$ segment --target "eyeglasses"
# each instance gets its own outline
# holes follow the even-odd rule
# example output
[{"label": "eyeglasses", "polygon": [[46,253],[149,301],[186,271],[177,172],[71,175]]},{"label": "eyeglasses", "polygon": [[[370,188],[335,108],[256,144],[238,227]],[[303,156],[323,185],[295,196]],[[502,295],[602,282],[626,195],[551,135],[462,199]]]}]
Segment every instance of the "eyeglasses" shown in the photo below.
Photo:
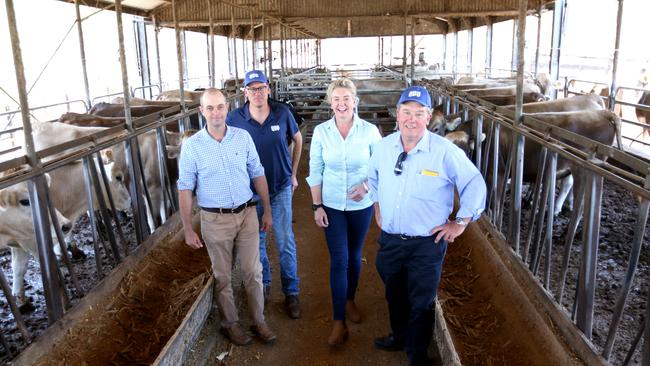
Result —
[{"label": "eyeglasses", "polygon": [[248,87],[246,88],[250,93],[255,94],[259,94],[263,93],[266,89],[268,87],[264,86],[260,86],[262,87],[252,88]]},{"label": "eyeglasses", "polygon": [[394,170],[394,174],[397,176],[401,175],[403,171],[403,163],[404,161],[407,157],[407,152],[403,151],[404,152],[400,153],[397,159]]}]

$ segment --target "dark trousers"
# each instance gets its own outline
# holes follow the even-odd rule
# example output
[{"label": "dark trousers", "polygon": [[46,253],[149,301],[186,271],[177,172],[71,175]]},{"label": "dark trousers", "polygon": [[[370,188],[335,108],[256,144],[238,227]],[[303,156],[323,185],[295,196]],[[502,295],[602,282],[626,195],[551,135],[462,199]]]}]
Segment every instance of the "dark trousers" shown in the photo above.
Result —
[{"label": "dark trousers", "polygon": [[330,225],[324,229],[330,256],[330,281],[333,309],[333,320],[345,320],[345,305],[347,300],[354,300],[355,295],[360,275],[361,263],[361,255],[363,244],[373,213],[373,205],[365,209],[350,211],[342,211],[324,207]]},{"label": "dark trousers", "polygon": [[433,237],[403,240],[397,235],[388,234],[382,231],[378,240],[380,247],[376,261],[377,270],[385,285],[385,296],[388,303],[390,322],[393,335],[398,342],[403,343],[411,364],[424,364],[428,362],[427,350],[432,337],[432,331],[434,319],[434,304],[441,275],[442,266],[447,247],[447,242],[441,241],[436,244]]}]

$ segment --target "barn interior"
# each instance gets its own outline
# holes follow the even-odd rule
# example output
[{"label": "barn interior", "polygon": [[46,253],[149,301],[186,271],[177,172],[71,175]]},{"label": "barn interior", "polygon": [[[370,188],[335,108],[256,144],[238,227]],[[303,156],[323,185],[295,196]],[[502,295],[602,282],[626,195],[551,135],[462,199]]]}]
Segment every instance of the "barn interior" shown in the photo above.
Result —
[{"label": "barn interior", "polygon": [[[384,137],[395,130],[394,98],[408,85],[424,85],[445,119],[441,135],[455,118],[465,121],[473,151],[468,155],[484,175],[490,196],[485,213],[449,252],[436,310],[435,341],[431,348],[436,364],[641,364],[650,361],[650,346],[644,341],[648,308],[646,225],[650,195],[644,137],[623,135],[624,144],[606,145],[523,114],[524,85],[547,71],[552,82],[560,80],[560,31],[540,36],[553,39],[548,71],[524,66],[524,32],[527,27],[540,27],[525,18],[553,12],[553,24],[561,25],[567,0],[358,1],[192,0],[60,0],[64,2],[115,12],[118,24],[123,13],[138,16],[143,24],[175,30],[178,80],[187,80],[188,55],[184,50],[184,30],[206,34],[210,79],[203,87],[216,86],[215,52],[225,52],[233,59],[231,84],[225,86],[233,108],[244,104],[241,81],[245,70],[237,69],[237,44],[215,51],[214,35],[251,42],[246,62],[269,75],[274,98],[288,100],[304,120],[301,131],[306,140],[299,176],[308,176],[309,139],[315,126],[329,117],[330,107],[322,102],[328,82],[346,76],[360,83],[359,96],[387,96],[359,104],[358,115],[379,126]],[[41,149],[34,147],[26,84],[21,80],[20,46],[12,42],[21,107],[25,154],[0,162],[0,189],[28,180],[33,209],[41,272],[48,328],[31,335],[14,310],[15,325],[4,336],[17,339],[18,347],[3,341],[7,359],[17,364],[77,363],[236,364],[406,364],[404,355],[376,353],[371,340],[387,329],[383,288],[374,268],[378,227],[372,226],[364,248],[364,287],[359,290],[368,318],[352,331],[352,340],[342,350],[325,347],[329,313],[325,240],[311,221],[310,197],[305,183],[294,195],[296,237],[305,244],[299,257],[307,317],[291,323],[281,315],[281,296],[272,297],[267,315],[281,340],[272,348],[259,344],[235,350],[218,332],[218,311],[213,308],[211,276],[182,273],[191,290],[174,283],[172,299],[182,311],[172,317],[176,323],[155,337],[153,349],[132,343],[138,325],[131,324],[131,333],[103,326],[87,327],[98,319],[121,323],[120,314],[133,314],[134,298],[147,294],[134,273],[151,282],[157,275],[150,263],[169,263],[190,257],[184,246],[171,172],[160,163],[153,175],[164,208],[161,216],[148,223],[153,192],[147,192],[147,176],[126,187],[132,198],[130,239],[124,240],[119,218],[109,215],[111,202],[97,202],[88,208],[91,242],[104,244],[101,257],[116,269],[101,271],[101,259],[95,266],[103,282],[86,292],[73,289],[75,261],[58,260],[50,248],[58,240],[47,235],[53,216],[44,174],[76,161],[83,161],[87,201],[107,177],[100,163],[102,152],[117,144],[125,144],[128,157],[125,168],[131,176],[145,175],[136,136],[153,131],[156,159],[167,154],[170,126],[182,131],[202,126],[197,101],[183,98],[154,113],[136,117],[134,88],[157,84],[161,77],[150,74],[146,65],[155,63],[149,52],[141,52],[137,65],[127,65],[124,56],[124,35],[118,25],[123,84],[122,120],[111,128]],[[514,19],[512,69],[491,70],[492,46],[487,46],[485,70],[462,70],[457,67],[459,57],[472,59],[472,55],[458,55],[458,33],[465,31],[471,44],[471,30],[486,26],[489,45],[493,44],[492,25]],[[321,64],[323,39],[378,36],[378,65],[372,69],[341,66],[330,70]],[[564,160],[583,169],[575,179],[582,182],[574,212],[554,217],[556,165]],[[454,85],[462,76],[504,81],[514,90],[511,109]],[[414,37],[420,35],[445,35],[444,53],[452,54],[452,62],[416,70],[419,62]],[[610,78],[601,97],[605,110],[623,106],[648,110],[640,103],[620,100],[616,75],[617,53],[613,52]],[[538,182],[523,182],[524,144],[543,146]],[[397,64],[383,61],[381,37],[404,37]],[[548,101],[587,93],[565,79],[563,87],[542,92]],[[511,161],[492,163],[501,147],[500,136],[513,133]],[[609,190],[626,194],[625,217],[615,222],[617,198]],[[511,165],[510,186],[497,180],[497,164]],[[8,308],[17,307],[7,280],[0,276]],[[98,221],[118,228],[102,240]],[[537,191],[531,208],[520,205],[526,192]],[[125,79],[127,67],[140,69],[140,80]],[[12,39],[21,37],[13,28],[10,10],[7,17]],[[189,92],[186,81],[172,87],[184,95]],[[623,121],[643,131],[645,122]],[[618,257],[608,257],[606,246],[615,247]],[[95,104],[86,84],[87,106]],[[155,321],[139,315],[131,315],[147,324]],[[150,40],[148,46],[136,39],[139,48],[155,47]],[[180,302],[183,296],[197,298],[196,302]],[[179,258],[166,259],[163,248]],[[120,302],[128,305],[124,312],[115,307]],[[101,346],[105,352],[88,359]],[[624,1],[619,0],[619,25]],[[626,237],[609,238],[622,230]],[[243,302],[245,295],[241,289],[236,296]],[[446,46],[450,38],[457,49]],[[273,46],[280,59],[273,60]],[[130,240],[134,246],[119,246]]]}]

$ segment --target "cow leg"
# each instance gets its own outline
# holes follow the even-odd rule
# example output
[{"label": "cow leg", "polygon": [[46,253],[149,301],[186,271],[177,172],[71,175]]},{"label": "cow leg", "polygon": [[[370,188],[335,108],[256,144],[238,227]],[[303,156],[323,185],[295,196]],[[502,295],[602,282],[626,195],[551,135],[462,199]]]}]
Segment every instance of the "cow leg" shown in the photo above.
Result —
[{"label": "cow leg", "polygon": [[[553,214],[554,216],[558,216],[562,210],[564,202],[571,191],[574,183],[573,175],[569,174],[561,180],[560,191],[556,200],[554,209]],[[569,196],[569,203],[570,209],[572,209],[573,203],[573,196]]]},{"label": "cow leg", "polygon": [[19,247],[11,247],[11,264],[13,277],[12,292],[15,298],[20,311],[24,313],[32,311],[35,309],[25,295],[24,279],[26,272],[30,255],[28,252]]}]

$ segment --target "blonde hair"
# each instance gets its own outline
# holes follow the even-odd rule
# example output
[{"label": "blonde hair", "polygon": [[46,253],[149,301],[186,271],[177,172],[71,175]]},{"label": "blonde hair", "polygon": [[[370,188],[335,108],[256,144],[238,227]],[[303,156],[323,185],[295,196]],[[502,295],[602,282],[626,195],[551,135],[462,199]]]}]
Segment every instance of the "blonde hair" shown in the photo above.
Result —
[{"label": "blonde hair", "polygon": [[328,85],[326,96],[326,100],[328,103],[331,102],[331,95],[334,89],[341,88],[345,88],[349,90],[355,99],[357,98],[357,91],[356,87],[352,81],[348,78],[342,78],[333,81]]}]

